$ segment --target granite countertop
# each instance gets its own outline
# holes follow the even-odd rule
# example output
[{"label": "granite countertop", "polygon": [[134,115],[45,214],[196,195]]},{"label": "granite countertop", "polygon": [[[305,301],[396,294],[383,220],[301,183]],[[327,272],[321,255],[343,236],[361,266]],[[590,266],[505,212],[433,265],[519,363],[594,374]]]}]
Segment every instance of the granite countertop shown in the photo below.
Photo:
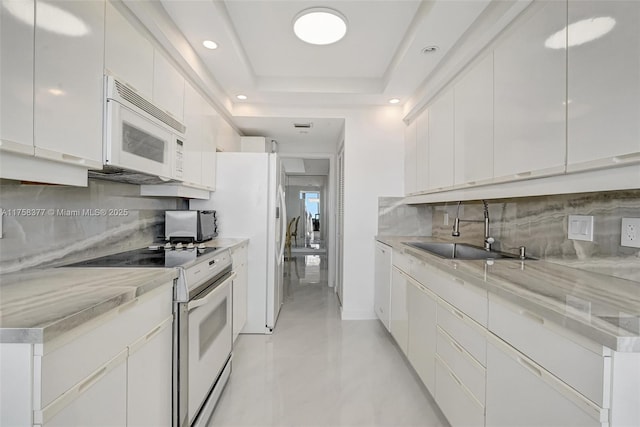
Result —
[{"label": "granite countertop", "polygon": [[443,240],[427,237],[377,236],[377,240],[422,260],[430,265],[488,291],[490,299],[495,294],[545,319],[561,325],[570,330],[616,351],[627,352],[640,352],[640,282],[570,267],[541,260],[497,260],[492,263],[484,260],[455,260],[442,258],[404,244],[409,241],[436,242]]},{"label": "granite countertop", "polygon": [[126,303],[175,279],[178,273],[176,268],[67,268],[61,267],[12,273],[0,276],[0,343],[44,343],[60,336],[80,325]]},{"label": "granite countertop", "polygon": [[227,248],[233,250],[237,246],[249,241],[249,238],[213,238],[213,239],[203,243],[207,247],[220,247]]}]

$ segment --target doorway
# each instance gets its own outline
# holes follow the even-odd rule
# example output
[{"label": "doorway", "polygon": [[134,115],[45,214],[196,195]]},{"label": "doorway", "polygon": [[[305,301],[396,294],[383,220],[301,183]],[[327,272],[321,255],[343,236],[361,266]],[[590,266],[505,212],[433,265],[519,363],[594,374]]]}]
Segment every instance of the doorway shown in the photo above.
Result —
[{"label": "doorway", "polygon": [[304,241],[303,248],[316,249],[326,248],[323,237],[324,226],[321,233],[321,192],[313,190],[314,191],[302,190],[300,192],[301,210],[303,214],[304,221],[301,223],[304,234]]}]

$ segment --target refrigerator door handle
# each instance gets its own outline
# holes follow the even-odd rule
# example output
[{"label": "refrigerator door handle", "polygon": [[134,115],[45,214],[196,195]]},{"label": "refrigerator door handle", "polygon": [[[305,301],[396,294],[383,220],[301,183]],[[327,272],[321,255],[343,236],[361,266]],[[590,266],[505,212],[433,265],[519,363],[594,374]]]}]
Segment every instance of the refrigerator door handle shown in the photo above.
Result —
[{"label": "refrigerator door handle", "polygon": [[287,225],[286,202],[285,195],[281,185],[278,188],[280,201],[281,205],[281,214],[280,218],[281,222],[281,245],[277,262],[278,265],[282,263],[282,259],[283,259],[286,241]]}]

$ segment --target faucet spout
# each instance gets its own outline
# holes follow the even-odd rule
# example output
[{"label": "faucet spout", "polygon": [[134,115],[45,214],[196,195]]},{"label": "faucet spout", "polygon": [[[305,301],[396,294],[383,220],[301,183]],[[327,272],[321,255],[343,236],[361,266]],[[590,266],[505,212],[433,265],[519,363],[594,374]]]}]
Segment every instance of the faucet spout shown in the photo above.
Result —
[{"label": "faucet spout", "polygon": [[458,201],[456,216],[454,223],[452,234],[453,237],[459,237],[460,235],[459,227],[461,222],[484,222],[484,239],[483,243],[484,249],[489,251],[492,249],[491,245],[495,242],[494,238],[490,236],[490,220],[488,207],[488,203],[486,200],[482,200],[484,209],[484,220],[475,220],[461,219],[459,216],[459,209],[462,202]]}]

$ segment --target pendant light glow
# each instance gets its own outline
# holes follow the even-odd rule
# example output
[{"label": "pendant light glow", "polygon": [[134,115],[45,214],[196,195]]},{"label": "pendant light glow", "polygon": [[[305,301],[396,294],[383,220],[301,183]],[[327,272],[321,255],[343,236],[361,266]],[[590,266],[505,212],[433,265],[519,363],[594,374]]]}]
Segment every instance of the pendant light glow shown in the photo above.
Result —
[{"label": "pendant light glow", "polygon": [[246,100],[249,98],[246,95],[240,94],[235,97],[239,100]]},{"label": "pendant light glow", "polygon": [[553,49],[563,49],[567,47],[572,47],[581,45],[597,39],[605,35],[611,31],[617,23],[613,17],[598,17],[583,20],[573,23],[549,37],[545,42],[545,47]]},{"label": "pendant light glow", "polygon": [[326,45],[334,43],[342,39],[345,35],[347,31],[347,25],[346,18],[337,11],[327,8],[312,8],[301,11],[295,18],[293,28],[295,33],[298,38],[307,43],[317,45]]},{"label": "pendant light glow", "polygon": [[396,98],[393,98],[389,100],[389,103],[392,104],[396,104],[400,103],[400,99]]}]

